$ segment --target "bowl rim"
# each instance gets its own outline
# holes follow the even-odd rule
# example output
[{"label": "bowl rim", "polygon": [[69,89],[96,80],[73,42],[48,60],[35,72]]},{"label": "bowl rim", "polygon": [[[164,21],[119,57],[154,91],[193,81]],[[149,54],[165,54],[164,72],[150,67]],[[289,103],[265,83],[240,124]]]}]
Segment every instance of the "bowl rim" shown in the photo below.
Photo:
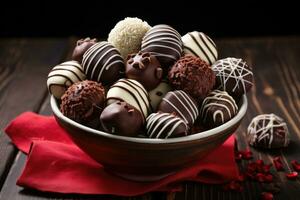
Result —
[{"label": "bowl rim", "polygon": [[61,120],[84,131],[89,132],[96,135],[100,135],[107,138],[136,143],[145,144],[171,144],[176,143],[187,142],[206,138],[217,134],[233,126],[237,123],[243,118],[246,113],[248,105],[246,94],[244,94],[241,99],[242,102],[237,114],[232,119],[217,127],[209,130],[190,135],[182,137],[164,139],[148,138],[142,138],[130,137],[115,135],[101,131],[85,126],[70,119],[63,115],[60,110],[56,99],[52,94],[51,97],[50,102],[53,113]]}]

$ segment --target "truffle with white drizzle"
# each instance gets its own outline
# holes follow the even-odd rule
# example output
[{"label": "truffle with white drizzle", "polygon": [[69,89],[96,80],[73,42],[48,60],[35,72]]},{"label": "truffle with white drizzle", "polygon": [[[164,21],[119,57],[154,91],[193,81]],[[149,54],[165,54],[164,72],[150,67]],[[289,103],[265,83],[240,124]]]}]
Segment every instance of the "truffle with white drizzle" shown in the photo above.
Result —
[{"label": "truffle with white drizzle", "polygon": [[179,117],[181,118],[191,127],[196,119],[197,119],[199,113],[198,110],[198,103],[189,95],[185,92],[181,90],[177,90],[175,91],[171,91],[166,94],[163,98],[158,108],[159,111],[166,113],[174,113]]},{"label": "truffle with white drizzle", "polygon": [[235,101],[226,91],[214,90],[205,98],[200,109],[200,115],[202,124],[206,127],[213,128],[223,124],[233,118],[236,114],[238,110],[238,108],[235,102]]},{"label": "truffle with white drizzle", "polygon": [[76,61],[67,61],[56,66],[52,69],[48,75],[47,83],[48,89],[51,94],[58,99],[62,98],[61,97],[65,92],[68,88],[68,87],[77,82],[83,81],[86,77],[84,73],[81,65]]},{"label": "truffle with white drizzle", "polygon": [[276,148],[284,147],[288,146],[289,142],[289,132],[287,126],[287,125],[283,119],[278,116],[274,114],[264,114],[254,117],[248,127],[247,131],[247,135],[249,143],[251,146],[269,149]]},{"label": "truffle with white drizzle", "polygon": [[150,138],[162,138],[166,139],[167,138],[171,138],[185,136],[188,134],[188,125],[180,118],[172,114],[168,113],[162,113],[158,112],[160,113],[153,113],[149,115],[146,121],[147,136]]},{"label": "truffle with white drizzle", "polygon": [[105,85],[109,85],[113,83],[122,77],[124,73],[125,67],[123,59],[120,54],[118,50],[111,44],[105,41],[96,43],[92,46],[84,53],[82,63],[87,79],[103,83]]},{"label": "truffle with white drizzle", "polygon": [[149,97],[152,110],[154,112],[156,111],[158,106],[162,100],[162,99],[166,94],[167,93],[173,89],[171,87],[166,80],[162,80],[162,81],[157,87],[150,91],[149,92]]},{"label": "truffle with white drizzle", "polygon": [[216,89],[224,90],[226,91],[231,95],[235,97],[239,97],[244,94],[248,92],[251,88],[253,84],[253,73],[251,67],[250,67],[241,59],[229,57],[224,59],[219,60],[212,65],[212,69],[215,73],[216,77],[216,84],[217,88]]}]

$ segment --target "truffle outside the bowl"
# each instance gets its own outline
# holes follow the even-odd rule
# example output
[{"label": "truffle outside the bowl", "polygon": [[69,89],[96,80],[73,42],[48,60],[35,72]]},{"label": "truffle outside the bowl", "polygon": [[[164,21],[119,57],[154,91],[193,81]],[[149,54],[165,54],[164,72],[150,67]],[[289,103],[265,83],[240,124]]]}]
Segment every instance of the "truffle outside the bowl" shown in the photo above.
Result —
[{"label": "truffle outside the bowl", "polygon": [[92,158],[103,165],[106,169],[124,178],[133,180],[144,181],[148,181],[157,180],[162,178],[194,163],[222,144],[228,137],[234,133],[239,126],[247,110],[247,99],[244,94],[239,103],[239,110],[236,116],[229,121],[215,128],[199,133],[183,137],[166,139],[135,138],[122,136],[114,135],[93,129],[80,124],[66,117],[60,112],[57,100],[51,95],[51,106],[55,117],[60,126],[65,129],[74,142],[85,152]]}]

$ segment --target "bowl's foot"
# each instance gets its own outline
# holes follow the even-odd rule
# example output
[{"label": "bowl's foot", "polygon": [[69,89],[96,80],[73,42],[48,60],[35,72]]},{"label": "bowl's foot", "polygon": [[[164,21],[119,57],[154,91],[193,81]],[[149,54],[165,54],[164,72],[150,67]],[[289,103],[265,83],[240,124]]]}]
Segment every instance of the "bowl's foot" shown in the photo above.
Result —
[{"label": "bowl's foot", "polygon": [[114,174],[125,179],[133,181],[145,182],[156,181],[160,180],[174,173],[174,172],[169,173],[160,175],[148,175],[150,176],[144,175],[140,175],[128,174],[115,172],[111,171]]}]

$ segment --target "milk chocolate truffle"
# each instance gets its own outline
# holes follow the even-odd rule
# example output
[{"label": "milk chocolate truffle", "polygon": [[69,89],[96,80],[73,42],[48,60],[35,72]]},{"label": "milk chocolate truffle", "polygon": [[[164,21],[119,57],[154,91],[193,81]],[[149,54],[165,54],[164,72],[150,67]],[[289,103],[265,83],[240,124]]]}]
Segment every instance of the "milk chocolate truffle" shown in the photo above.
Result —
[{"label": "milk chocolate truffle", "polygon": [[182,52],[182,42],[180,34],[174,29],[171,26],[167,25],[156,25],[149,30],[144,37],[142,41],[142,45],[141,50],[144,52],[150,52],[157,57],[165,71],[167,71],[168,67],[172,66],[181,56]]},{"label": "milk chocolate truffle", "polygon": [[151,56],[149,52],[138,52],[140,53],[128,55],[128,59],[126,65],[126,74],[127,78],[133,79],[136,80],[142,84],[145,88],[145,89],[149,90],[153,89],[161,82],[163,74],[163,71],[159,62],[156,58],[156,57],[152,55]]},{"label": "milk chocolate truffle", "polygon": [[94,120],[99,121],[100,114],[104,107],[105,99],[105,92],[103,86],[99,83],[90,80],[86,80],[74,84],[68,88],[63,97],[62,95],[60,108],[63,114],[67,117],[79,123],[86,125],[90,125]]},{"label": "milk chocolate truffle", "polygon": [[86,51],[83,56],[82,65],[84,69],[87,79],[103,83],[105,85],[109,85],[117,81],[121,77],[124,72],[125,68],[123,59],[120,54],[118,50],[112,45],[106,41],[102,41],[95,44]]},{"label": "milk chocolate truffle", "polygon": [[285,147],[288,146],[290,140],[289,137],[289,132],[287,126],[287,125],[283,119],[278,116],[274,114],[261,114],[263,115],[259,115],[252,119],[251,123],[249,124],[247,132],[248,140],[251,146],[268,149]]},{"label": "milk chocolate truffle", "polygon": [[120,80],[115,83],[115,84],[111,86],[107,93],[107,104],[109,105],[117,101],[124,101],[133,106],[137,109],[143,114],[145,120],[146,118],[150,112],[150,106],[148,94],[144,87],[138,82],[134,80],[130,79],[120,79]]},{"label": "milk chocolate truffle", "polygon": [[136,108],[125,102],[118,101],[118,102],[113,103],[106,107],[101,114],[100,119],[101,126],[104,131],[114,134],[124,136],[128,136],[133,137],[138,135],[144,123],[144,118],[140,112],[140,111],[136,109]]},{"label": "milk chocolate truffle", "polygon": [[221,60],[219,60],[212,65],[212,70],[215,72],[216,76],[216,88],[221,90],[225,90],[226,91],[234,97],[239,97],[244,94],[248,92],[251,88],[253,84],[253,73],[251,67],[248,66],[242,59],[234,58],[229,57]]},{"label": "milk chocolate truffle", "polygon": [[205,34],[201,32],[195,31],[188,33],[182,37],[183,47],[184,54],[190,54],[192,55],[200,58],[206,62],[210,65],[211,65],[217,60],[218,56],[216,45],[210,37],[209,37]]},{"label": "milk chocolate truffle", "polygon": [[75,47],[72,55],[72,59],[78,61],[80,63],[82,62],[83,54],[93,45],[97,42],[97,40],[96,38],[90,39],[88,36],[87,38],[78,40],[76,44],[76,47]]},{"label": "milk chocolate truffle", "polygon": [[84,80],[85,80],[86,77],[83,71],[83,69],[81,65],[76,61],[69,61],[60,64],[54,67],[50,72],[48,76],[47,83],[48,89],[51,94],[58,99],[60,99],[67,89],[70,86],[74,83]]},{"label": "milk chocolate truffle", "polygon": [[221,125],[233,118],[237,113],[238,109],[238,107],[236,104],[234,99],[225,91],[214,90],[205,98],[200,109],[200,116],[202,123],[202,125],[206,127],[213,128]]},{"label": "milk chocolate truffle", "polygon": [[157,87],[150,91],[149,92],[149,96],[151,107],[153,112],[157,111],[157,107],[162,100],[162,99],[167,93],[168,92],[172,90],[171,86],[170,86],[166,80],[162,80],[162,81]]},{"label": "milk chocolate truffle", "polygon": [[174,113],[179,117],[183,119],[185,123],[189,125],[191,127],[196,119],[197,119],[199,113],[198,110],[198,103],[189,95],[183,91],[182,90],[178,90],[176,91],[171,91],[166,94],[163,98],[158,108],[159,111],[166,113]]},{"label": "milk chocolate truffle", "polygon": [[112,44],[120,51],[121,55],[124,59],[126,59],[128,54],[136,53],[140,51],[142,39],[146,33],[151,27],[148,24],[148,23],[138,18],[134,18],[128,17],[123,20],[119,21],[111,31],[109,34],[108,38],[108,42]]},{"label": "milk chocolate truffle", "polygon": [[188,125],[180,118],[172,114],[168,113],[152,113],[147,119],[146,126],[147,132],[147,136],[150,138],[171,138],[185,136],[188,134]]},{"label": "milk chocolate truffle", "polygon": [[193,97],[197,100],[205,98],[214,86],[215,82],[215,74],[207,63],[199,58],[189,55],[184,56],[175,63],[170,70],[168,75],[170,83],[175,89],[184,91]]}]

